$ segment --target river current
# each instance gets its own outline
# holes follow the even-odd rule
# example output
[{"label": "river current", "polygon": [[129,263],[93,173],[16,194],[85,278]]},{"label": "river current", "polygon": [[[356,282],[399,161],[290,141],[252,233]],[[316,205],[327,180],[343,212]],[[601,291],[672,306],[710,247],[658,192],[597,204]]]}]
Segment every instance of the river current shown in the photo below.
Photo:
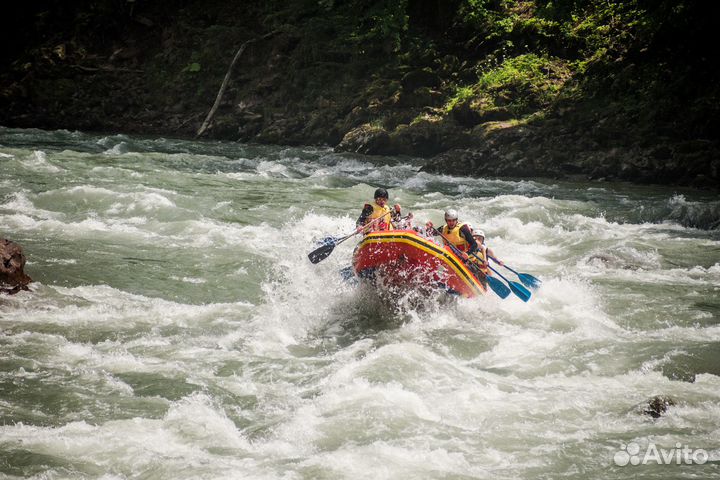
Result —
[{"label": "river current", "polygon": [[[715,194],[667,187],[543,180],[500,180],[423,174],[418,159],[337,154],[321,148],[295,148],[0,128],[0,235],[24,246],[33,291],[0,297],[0,478],[75,479],[529,479],[720,478],[720,257],[719,202]],[[349,265],[355,241],[343,242],[325,261],[313,266],[306,257],[322,236],[347,234],[377,186],[389,187],[391,203],[399,203],[420,222],[442,223],[442,210],[456,207],[462,219],[485,231],[488,243],[508,265],[541,278],[544,283],[529,302],[492,295],[416,307],[381,303],[370,290],[343,282],[339,270]],[[643,413],[648,401],[659,394],[675,403],[657,420]],[[683,447],[693,452],[679,459]]]}]

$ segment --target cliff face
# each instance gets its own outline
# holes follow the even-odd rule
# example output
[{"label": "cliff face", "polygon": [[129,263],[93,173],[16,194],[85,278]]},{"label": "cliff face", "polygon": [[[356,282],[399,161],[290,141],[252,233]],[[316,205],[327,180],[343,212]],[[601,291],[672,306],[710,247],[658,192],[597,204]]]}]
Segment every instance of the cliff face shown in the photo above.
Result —
[{"label": "cliff face", "polygon": [[404,154],[429,157],[427,170],[457,174],[525,176],[574,176],[717,187],[720,167],[720,88],[717,51],[707,40],[719,7],[694,2],[569,0],[556,1],[424,0],[378,1],[299,0],[264,2],[109,0],[68,4],[53,0],[12,7],[0,57],[0,125],[194,136],[208,113],[237,48],[250,41],[238,59],[214,118],[204,135],[213,138],[284,144],[327,144],[343,150],[374,154]]}]

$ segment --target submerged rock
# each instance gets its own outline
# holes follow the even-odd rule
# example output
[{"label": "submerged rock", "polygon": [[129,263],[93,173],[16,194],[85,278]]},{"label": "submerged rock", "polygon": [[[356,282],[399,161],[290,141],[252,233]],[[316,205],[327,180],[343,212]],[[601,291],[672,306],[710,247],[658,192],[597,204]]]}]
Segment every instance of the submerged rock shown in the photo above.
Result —
[{"label": "submerged rock", "polygon": [[27,286],[32,280],[24,271],[24,267],[26,263],[26,259],[21,247],[16,243],[6,239],[0,239],[0,293],[14,294],[22,290],[29,290]]},{"label": "submerged rock", "polygon": [[658,418],[663,415],[667,411],[670,406],[674,406],[675,402],[672,398],[665,396],[655,396],[648,401],[644,408],[642,413],[650,416],[653,418]]}]

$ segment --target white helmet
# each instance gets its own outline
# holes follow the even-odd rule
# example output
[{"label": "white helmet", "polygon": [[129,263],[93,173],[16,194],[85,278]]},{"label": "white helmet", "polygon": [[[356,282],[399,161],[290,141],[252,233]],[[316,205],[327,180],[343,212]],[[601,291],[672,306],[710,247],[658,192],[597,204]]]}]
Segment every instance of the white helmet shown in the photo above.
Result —
[{"label": "white helmet", "polygon": [[454,209],[449,209],[445,211],[444,216],[445,220],[457,220],[458,218],[458,214],[456,210]]},{"label": "white helmet", "polygon": [[483,231],[482,230],[478,230],[473,232],[473,236],[480,236],[484,238],[485,238],[485,235]]}]

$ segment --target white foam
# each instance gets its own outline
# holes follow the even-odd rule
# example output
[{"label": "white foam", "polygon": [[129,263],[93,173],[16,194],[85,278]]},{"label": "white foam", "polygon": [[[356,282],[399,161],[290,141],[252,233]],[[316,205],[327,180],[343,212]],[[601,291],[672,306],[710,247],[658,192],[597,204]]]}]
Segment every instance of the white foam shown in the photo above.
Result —
[{"label": "white foam", "polygon": [[[606,475],[614,448],[627,439],[693,440],[709,446],[720,430],[720,376],[699,373],[694,384],[672,380],[660,373],[682,353],[703,349],[720,339],[720,327],[713,324],[713,295],[720,286],[720,265],[711,255],[719,242],[710,234],[673,224],[622,223],[620,214],[603,216],[604,200],[631,210],[639,201],[596,188],[590,201],[563,186],[430,175],[409,164],[389,166],[378,160],[288,149],[251,159],[191,154],[137,153],[123,164],[122,179],[103,168],[81,172],[103,179],[63,178],[41,195],[23,187],[5,196],[0,221],[7,230],[70,244],[116,246],[163,252],[163,258],[178,258],[178,265],[138,263],[132,272],[168,297],[191,293],[198,306],[131,293],[105,285],[84,285],[80,267],[57,254],[33,260],[34,269],[51,264],[32,293],[2,298],[0,329],[13,366],[4,379],[29,386],[47,376],[49,389],[61,381],[70,391],[58,397],[62,415],[40,405],[37,412],[10,397],[0,400],[9,417],[37,418],[49,427],[8,423],[0,428],[6,446],[63,459],[87,477],[82,465],[100,465],[117,477],[210,478],[426,478],[445,477],[512,478],[573,476],[570,465],[580,465],[587,477]],[[441,222],[444,208],[459,208],[463,219],[486,231],[488,244],[512,267],[541,277],[543,285],[527,304],[512,296],[502,301],[490,291],[487,296],[395,312],[380,305],[373,290],[343,285],[337,271],[349,265],[356,237],[336,247],[331,256],[315,266],[306,259],[316,239],[352,232],[359,207],[382,184],[418,218]],[[655,422],[637,413],[637,406],[658,394],[673,396],[677,404]],[[244,187],[272,189],[271,177],[281,192],[259,212],[244,206]],[[676,293],[673,311],[665,312],[648,286]],[[111,136],[101,142],[108,151],[125,142],[152,149],[146,142]],[[127,274],[112,267],[93,274],[95,279]],[[230,162],[218,170],[245,169],[253,171],[208,174],[217,162]],[[150,395],[133,378],[167,380],[153,383]],[[143,185],[121,183],[142,170]],[[88,154],[83,162],[120,163]],[[217,292],[222,289],[237,301],[218,302]],[[181,271],[189,251],[198,265]],[[41,475],[62,477],[61,468],[50,467]],[[667,263],[682,248],[678,265]],[[287,212],[277,206],[295,203]]]},{"label": "white foam", "polygon": [[40,172],[57,173],[64,171],[63,169],[53,164],[48,160],[46,152],[39,150],[35,150],[32,154],[21,161],[22,165],[31,170]]}]

